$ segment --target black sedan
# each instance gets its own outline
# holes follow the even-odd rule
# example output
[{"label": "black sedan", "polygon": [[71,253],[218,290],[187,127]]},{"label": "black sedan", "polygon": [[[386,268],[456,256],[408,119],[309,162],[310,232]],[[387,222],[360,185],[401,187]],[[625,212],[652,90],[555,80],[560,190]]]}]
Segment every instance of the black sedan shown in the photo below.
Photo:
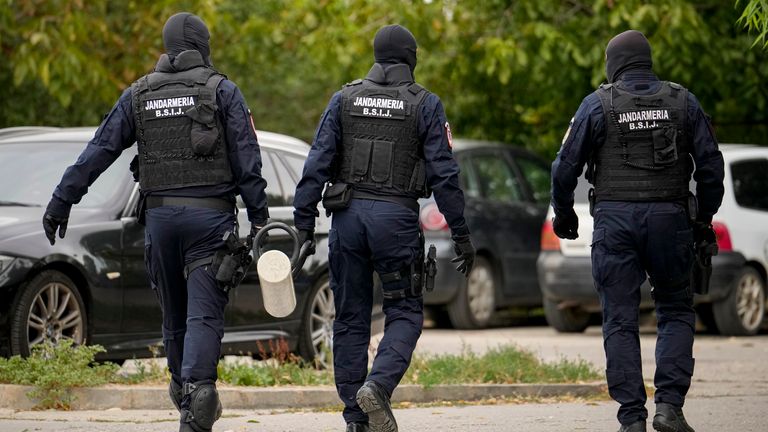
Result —
[{"label": "black sedan", "polygon": [[[127,167],[135,154],[135,147],[125,152],[93,185],[81,203],[73,207],[66,238],[50,246],[42,232],[41,221],[43,210],[66,167],[74,161],[94,132],[93,128],[54,129],[49,128],[29,129],[0,132],[0,245],[0,355],[28,355],[32,346],[46,340],[55,342],[63,338],[105,346],[107,360],[149,356],[161,343],[161,312],[155,295],[149,286],[144,265],[144,228],[136,222],[137,187]],[[241,286],[230,294],[223,345],[223,353],[258,353],[259,345],[269,350],[269,341],[285,340],[289,348],[308,359],[324,356],[331,341],[334,306],[328,278],[327,249],[328,218],[320,217],[317,228],[318,240],[317,253],[308,260],[295,282],[297,305],[295,312],[283,319],[272,318],[264,310],[254,265]],[[259,132],[263,163],[263,175],[267,182],[271,220],[291,223],[293,194],[309,148],[306,143],[283,135]],[[274,231],[268,247],[288,251],[292,246],[287,235]],[[249,228],[245,210],[238,215],[243,238]],[[375,311],[375,327],[381,327],[381,309],[378,301]]]},{"label": "black sedan", "polygon": [[481,141],[454,140],[454,155],[461,168],[460,182],[466,198],[465,215],[477,253],[475,264],[467,279],[457,272],[450,261],[455,255],[447,224],[433,199],[422,200],[420,218],[427,244],[436,244],[438,268],[434,291],[425,295],[425,304],[439,315],[446,313],[453,327],[469,329],[486,327],[497,309],[505,307],[536,307],[541,305],[542,298],[537,279],[536,262],[540,247],[540,231],[549,203],[549,164],[530,152],[506,145]]}]

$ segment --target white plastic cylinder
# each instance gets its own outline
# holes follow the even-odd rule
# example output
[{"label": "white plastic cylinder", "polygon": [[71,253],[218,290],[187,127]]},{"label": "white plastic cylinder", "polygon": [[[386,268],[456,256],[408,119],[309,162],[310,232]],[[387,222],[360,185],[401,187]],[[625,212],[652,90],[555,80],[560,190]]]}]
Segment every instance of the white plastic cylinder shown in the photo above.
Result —
[{"label": "white plastic cylinder", "polygon": [[264,306],[267,312],[274,317],[281,318],[288,316],[293,312],[297,304],[291,269],[290,259],[283,252],[276,250],[270,250],[261,255],[257,263],[257,270],[260,282]]}]

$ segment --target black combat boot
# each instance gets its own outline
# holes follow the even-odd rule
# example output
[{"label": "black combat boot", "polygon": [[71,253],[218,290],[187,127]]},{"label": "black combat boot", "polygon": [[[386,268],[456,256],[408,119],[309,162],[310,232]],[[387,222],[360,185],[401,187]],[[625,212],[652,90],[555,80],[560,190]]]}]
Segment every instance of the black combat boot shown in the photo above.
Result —
[{"label": "black combat boot", "polygon": [[628,425],[622,425],[618,432],[646,432],[646,423],[644,420],[640,420]]},{"label": "black combat boot", "polygon": [[361,409],[369,416],[369,428],[370,432],[398,432],[397,424],[391,409],[390,400],[386,393],[378,384],[373,381],[366,381],[357,393],[356,400]]},{"label": "black combat boot", "polygon": [[368,424],[359,422],[350,422],[352,423],[348,423],[346,428],[346,432],[369,432],[369,428]]},{"label": "black combat boot", "polygon": [[683,414],[682,409],[666,403],[656,403],[656,413],[653,420],[653,426],[656,431],[663,432],[695,432],[691,426],[687,424]]}]

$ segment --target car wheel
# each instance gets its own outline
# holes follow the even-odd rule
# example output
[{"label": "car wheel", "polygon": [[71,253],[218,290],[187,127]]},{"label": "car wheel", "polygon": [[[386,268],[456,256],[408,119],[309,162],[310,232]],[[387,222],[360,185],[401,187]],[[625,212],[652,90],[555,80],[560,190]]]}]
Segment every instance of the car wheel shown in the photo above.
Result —
[{"label": "car wheel", "polygon": [[730,292],[726,298],[712,304],[713,315],[717,326],[721,334],[731,336],[755,335],[763,322],[765,314],[766,291],[765,284],[760,274],[753,267],[744,267],[737,276],[730,288]]},{"label": "car wheel", "polygon": [[590,314],[577,306],[572,307],[560,308],[557,302],[550,299],[544,298],[543,305],[546,319],[549,325],[559,332],[568,333],[581,333],[587,328],[590,320]]},{"label": "car wheel", "polygon": [[56,344],[65,339],[70,339],[76,344],[85,344],[88,330],[86,310],[82,297],[75,284],[65,275],[57,271],[49,270],[40,273],[20,289],[14,301],[10,329],[11,350],[13,355],[29,356],[32,346],[48,341]]},{"label": "car wheel", "polygon": [[496,306],[496,280],[493,268],[489,261],[482,257],[477,257],[467,280],[452,302],[447,305],[448,316],[453,326],[459,329],[477,329],[486,327],[494,314]]},{"label": "car wheel", "polygon": [[331,289],[328,277],[324,276],[316,285],[312,292],[302,320],[302,331],[299,343],[299,354],[306,360],[321,366],[328,366],[329,356],[332,349],[333,333],[333,322],[335,318],[335,307],[333,293]]}]

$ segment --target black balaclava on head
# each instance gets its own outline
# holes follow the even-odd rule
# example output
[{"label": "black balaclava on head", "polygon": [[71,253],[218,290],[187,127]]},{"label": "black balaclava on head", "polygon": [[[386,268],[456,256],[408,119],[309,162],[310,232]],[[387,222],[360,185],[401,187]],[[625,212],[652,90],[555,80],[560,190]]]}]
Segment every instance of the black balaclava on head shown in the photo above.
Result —
[{"label": "black balaclava on head", "polygon": [[417,43],[415,38],[411,32],[403,26],[397,25],[388,25],[379,29],[374,38],[373,45],[375,62],[383,64],[395,64],[400,63],[408,65],[412,74],[416,66],[417,60]]},{"label": "black balaclava on head", "polygon": [[195,50],[200,52],[206,65],[211,65],[209,40],[210,36],[209,30],[203,21],[196,15],[186,12],[181,12],[170,17],[167,21],[163,29],[163,40],[166,52],[171,58],[176,56],[183,51],[190,50]]},{"label": "black balaclava on head", "polygon": [[650,71],[652,68],[651,46],[645,36],[641,32],[634,30],[628,30],[616,36],[609,41],[606,50],[606,75],[609,83],[613,83],[625,72],[630,69],[646,69]]}]

